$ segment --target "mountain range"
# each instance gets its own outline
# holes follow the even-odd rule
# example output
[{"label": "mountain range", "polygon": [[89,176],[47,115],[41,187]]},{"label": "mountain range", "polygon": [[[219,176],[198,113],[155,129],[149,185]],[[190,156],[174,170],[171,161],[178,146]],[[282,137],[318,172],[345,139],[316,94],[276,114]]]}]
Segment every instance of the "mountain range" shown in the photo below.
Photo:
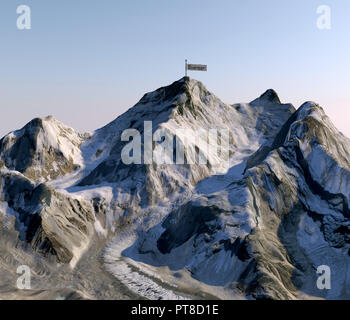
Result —
[{"label": "mountain range", "polygon": [[[34,119],[21,129],[10,133],[0,140],[0,298],[27,299],[277,299],[350,299],[350,294],[350,158],[350,140],[337,130],[318,103],[306,102],[296,110],[292,104],[282,104],[275,90],[269,89],[251,103],[225,104],[199,81],[185,77],[170,85],[144,95],[136,105],[107,125],[91,133],[80,133],[51,117]],[[229,166],[225,168],[223,155],[205,147],[205,139],[183,143],[186,160],[200,154],[206,159],[205,163],[163,164],[155,163],[125,164],[121,157],[128,143],[122,139],[123,132],[131,129],[140,133],[142,147],[145,151],[145,122],[152,122],[152,134],[161,129],[167,136],[176,136],[177,130],[208,131],[213,129],[224,130],[229,134]],[[30,266],[32,278],[30,291],[16,288],[17,269],[21,265]],[[320,276],[317,271],[320,266],[328,266],[331,271],[331,289],[320,289],[317,284]],[[155,140],[152,145],[153,158],[162,152]]]}]

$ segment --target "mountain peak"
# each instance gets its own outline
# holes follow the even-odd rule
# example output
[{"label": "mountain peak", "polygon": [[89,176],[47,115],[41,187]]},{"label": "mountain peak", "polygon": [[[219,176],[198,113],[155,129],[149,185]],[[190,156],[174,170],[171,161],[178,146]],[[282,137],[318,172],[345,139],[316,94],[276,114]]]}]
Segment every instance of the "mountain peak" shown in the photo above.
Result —
[{"label": "mountain peak", "polygon": [[0,140],[0,162],[4,163],[8,169],[18,171],[33,181],[38,182],[48,181],[66,173],[70,173],[77,168],[82,166],[82,158],[80,146],[87,137],[84,135],[76,132],[71,128],[61,123],[52,116],[40,118],[34,118],[21,129],[11,132]]},{"label": "mountain peak", "polygon": [[45,121],[59,122],[54,116],[50,115],[47,116],[43,118],[41,119]]},{"label": "mountain peak", "polygon": [[187,82],[188,82],[192,79],[188,76],[185,76],[178,81]]},{"label": "mountain peak", "polygon": [[202,90],[206,91],[206,92],[210,93],[201,82],[192,78],[185,76],[174,82],[169,85],[165,86],[159,88],[154,91],[149,92],[143,95],[143,96],[140,100],[136,105],[157,104],[157,103],[162,104],[167,101],[171,101],[182,95],[182,94],[191,95],[193,94],[193,88],[198,87]]},{"label": "mountain peak", "polygon": [[37,132],[39,130],[44,130],[44,124],[46,123],[59,124],[64,125],[56,119],[51,115],[50,115],[46,117],[38,117],[34,118],[26,124],[25,123],[24,127],[18,130],[14,131],[15,136],[16,135],[22,135],[24,132],[31,133]]},{"label": "mountain peak", "polygon": [[258,98],[251,102],[252,104],[264,102],[266,103],[270,103],[281,104],[281,102],[278,95],[275,90],[271,89],[268,89]]},{"label": "mountain peak", "polygon": [[271,89],[268,89],[265,93],[260,96],[260,100],[261,99],[276,103],[281,103],[280,99],[279,99],[278,95],[275,90]]}]

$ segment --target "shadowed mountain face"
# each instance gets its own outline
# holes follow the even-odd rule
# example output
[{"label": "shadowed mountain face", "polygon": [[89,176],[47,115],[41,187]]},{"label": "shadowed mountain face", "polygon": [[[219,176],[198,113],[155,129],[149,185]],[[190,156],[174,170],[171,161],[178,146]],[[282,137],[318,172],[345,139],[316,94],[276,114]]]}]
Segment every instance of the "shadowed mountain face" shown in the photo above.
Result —
[{"label": "shadowed mountain face", "polygon": [[[186,77],[146,95],[132,108],[112,122],[90,135],[77,133],[51,117],[33,120],[22,129],[9,134],[0,140],[0,227],[6,230],[3,242],[0,237],[0,249],[6,259],[0,263],[0,274],[8,272],[9,261],[25,265],[31,255],[46,268],[59,263],[57,278],[85,270],[86,256],[104,255],[92,263],[91,268],[97,271],[101,263],[130,292],[152,299],[212,298],[287,299],[316,297],[350,299],[350,279],[347,275],[350,268],[350,205],[350,141],[335,128],[319,105],[311,102],[304,103],[297,111],[291,104],[283,104],[274,90],[270,89],[250,103],[227,105],[197,81]],[[153,160],[164,152],[159,146],[166,137],[175,137],[178,130],[207,131],[212,129],[227,130],[229,137],[229,163],[225,168],[223,155],[206,147],[207,137],[201,137],[196,141],[180,138],[180,145],[184,147],[184,158],[189,159],[201,155],[207,162],[199,164],[161,164],[157,163],[125,164],[121,156],[129,141],[121,141],[125,129],[134,129],[140,133],[141,151],[145,152],[145,134],[163,133],[152,141]],[[331,290],[320,290],[317,286],[317,267],[327,265],[332,273]],[[97,298],[94,291],[95,282],[91,275],[87,293],[80,288],[74,295]],[[145,132],[145,122],[152,121],[150,132]],[[42,290],[38,281],[34,290]],[[14,247],[18,240],[23,246]],[[171,156],[175,160],[176,148]],[[52,292],[58,290],[53,283]]]}]

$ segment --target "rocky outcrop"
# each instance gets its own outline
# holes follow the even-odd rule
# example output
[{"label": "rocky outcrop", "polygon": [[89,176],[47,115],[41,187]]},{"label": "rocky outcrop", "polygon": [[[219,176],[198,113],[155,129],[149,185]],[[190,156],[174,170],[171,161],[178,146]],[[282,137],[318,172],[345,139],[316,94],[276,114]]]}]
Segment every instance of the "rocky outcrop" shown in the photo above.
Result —
[{"label": "rocky outcrop", "polygon": [[1,193],[0,200],[8,214],[15,216],[16,220],[16,229],[19,233],[20,240],[31,244],[32,248],[46,256],[50,255],[55,256],[58,262],[65,263],[70,263],[73,267],[82,254],[88,247],[90,239],[93,233],[94,213],[91,204],[81,199],[76,199],[58,192],[52,188],[45,184],[36,185],[21,174],[12,172],[8,170],[0,170],[0,187]]}]

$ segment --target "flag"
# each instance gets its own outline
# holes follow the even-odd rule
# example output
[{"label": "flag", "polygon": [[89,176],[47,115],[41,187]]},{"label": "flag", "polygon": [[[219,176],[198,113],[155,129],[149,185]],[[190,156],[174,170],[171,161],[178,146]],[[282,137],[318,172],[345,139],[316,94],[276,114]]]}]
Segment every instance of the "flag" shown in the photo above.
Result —
[{"label": "flag", "polygon": [[187,68],[187,70],[200,71],[207,71],[207,65],[197,64],[186,64]]}]

